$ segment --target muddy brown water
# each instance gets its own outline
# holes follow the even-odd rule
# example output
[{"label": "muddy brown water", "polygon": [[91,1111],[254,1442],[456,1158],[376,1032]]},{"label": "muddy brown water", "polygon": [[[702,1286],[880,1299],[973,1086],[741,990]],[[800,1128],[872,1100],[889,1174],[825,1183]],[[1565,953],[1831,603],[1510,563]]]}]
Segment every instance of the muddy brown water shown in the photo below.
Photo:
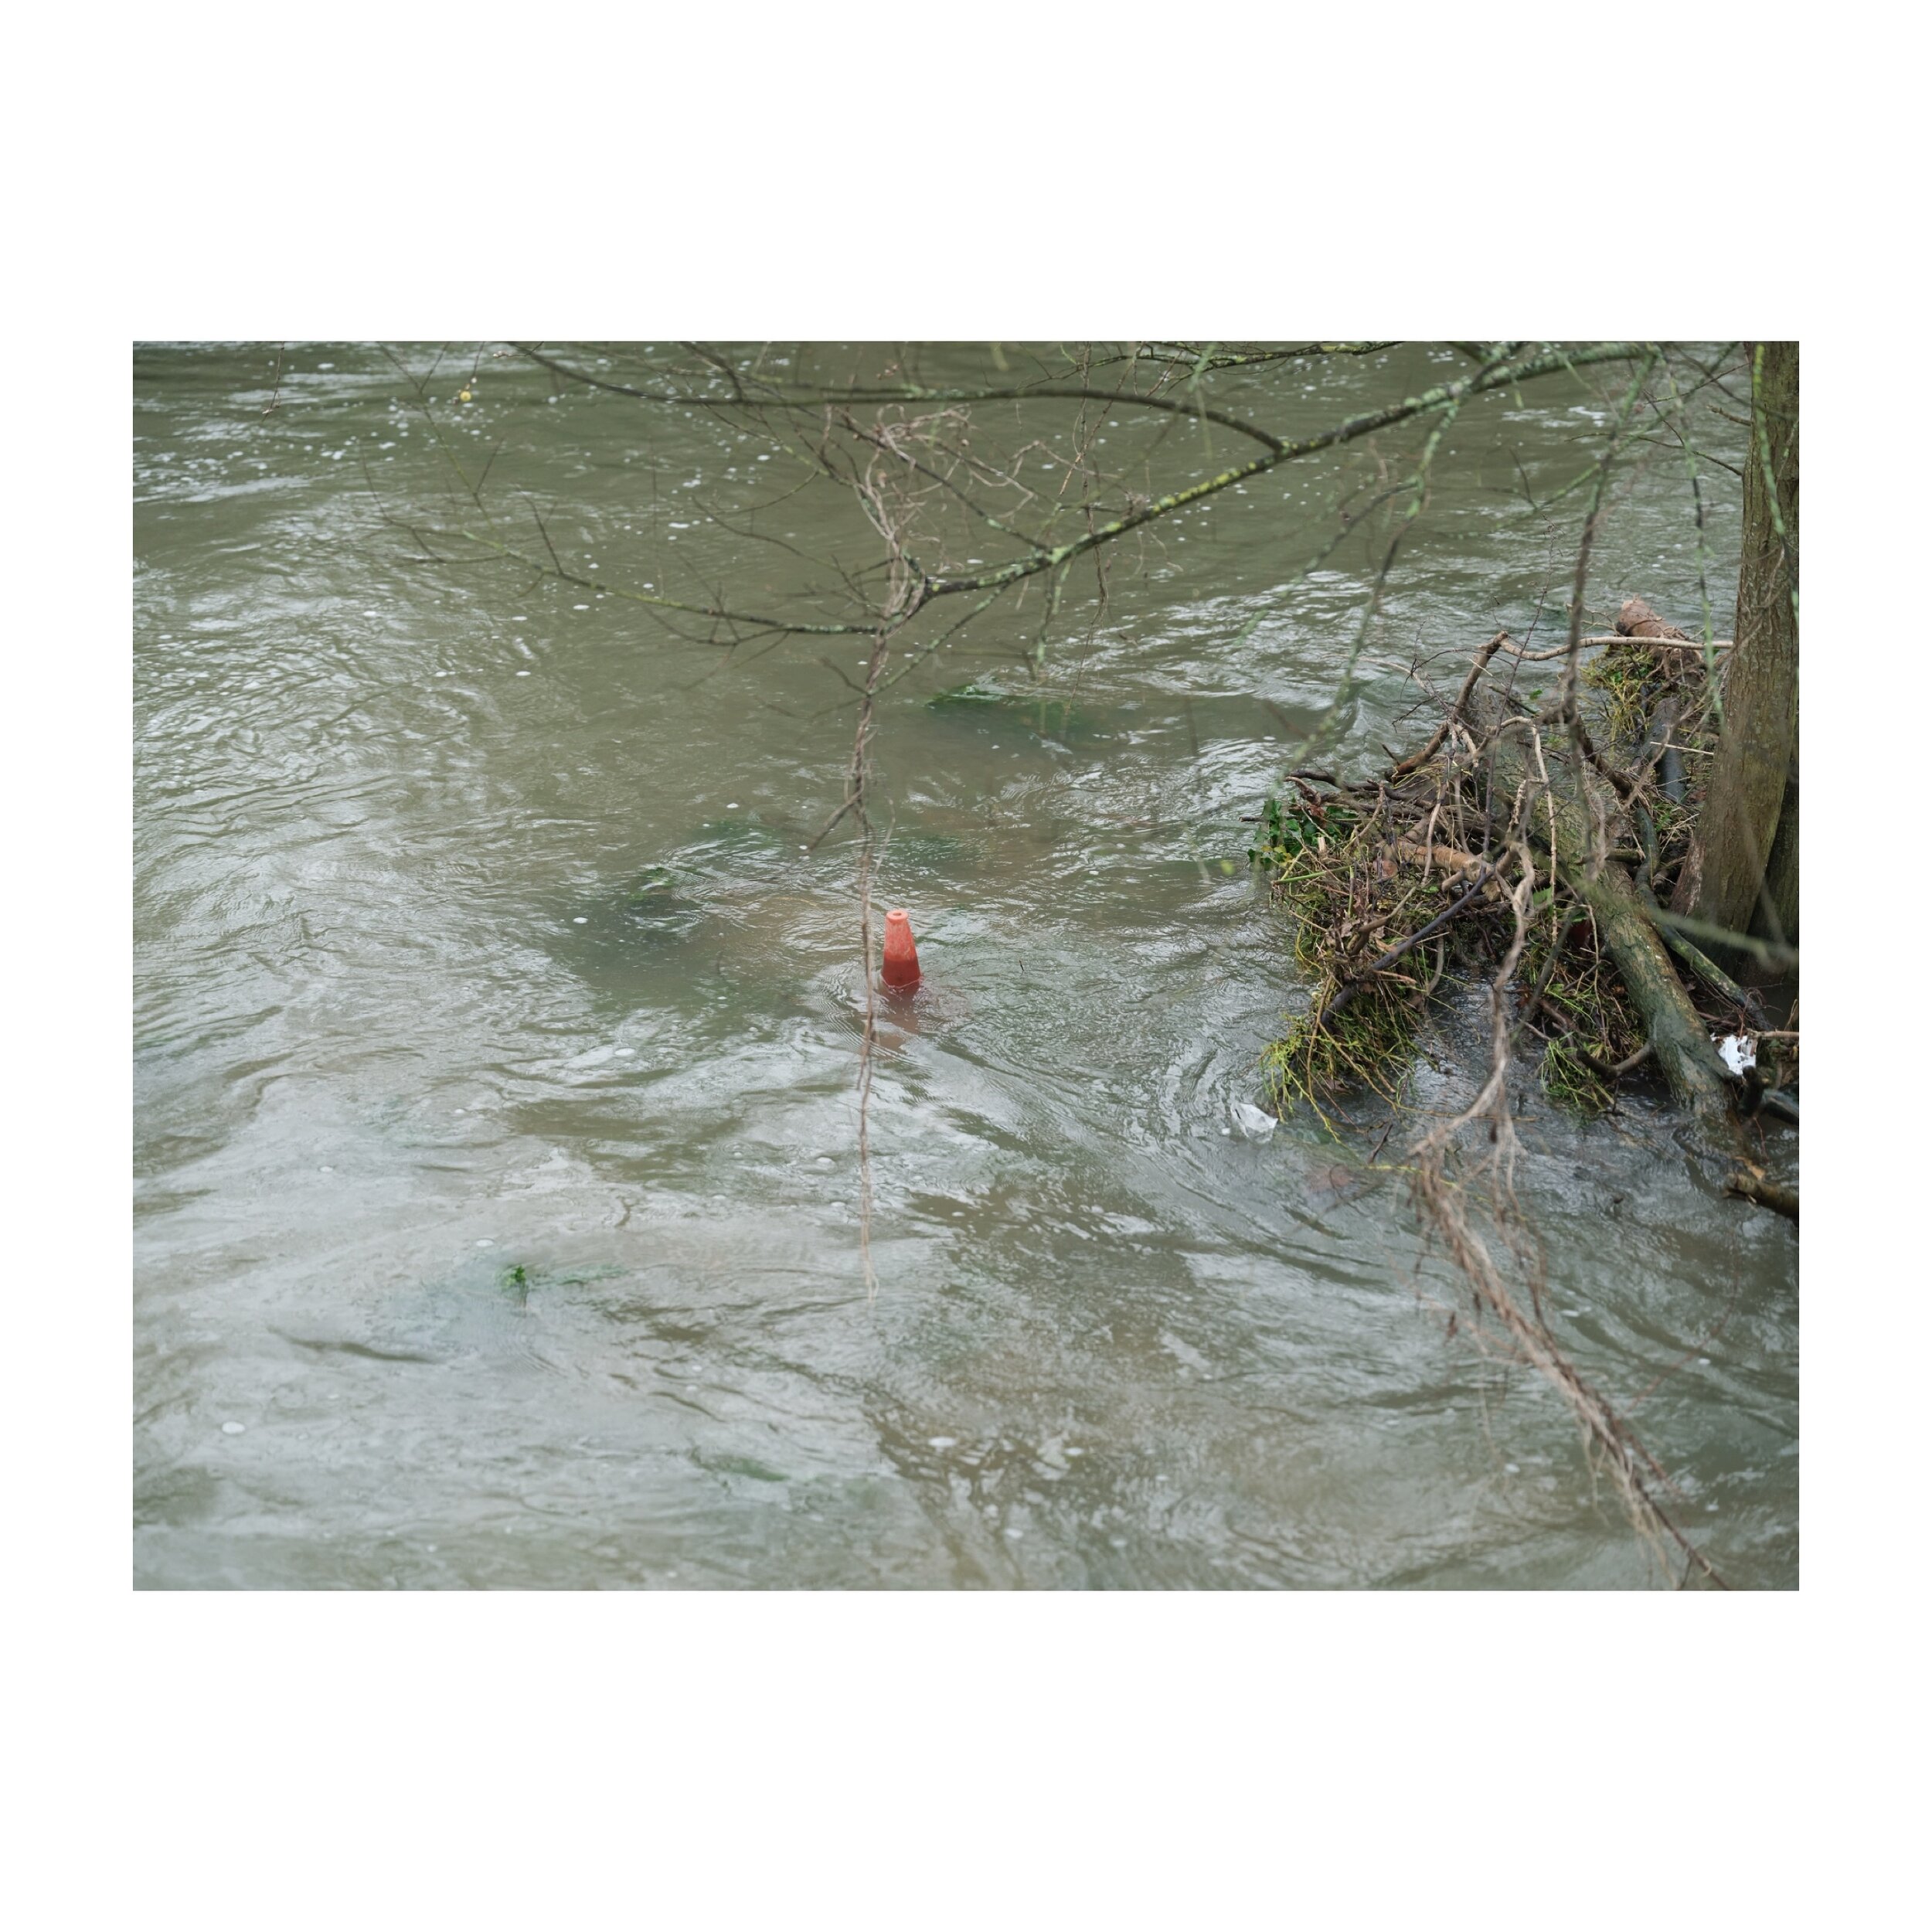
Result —
[{"label": "muddy brown water", "polygon": [[[583,576],[777,600],[811,588],[798,557],[852,541],[852,513],[763,439],[709,417],[571,389],[516,362],[398,350],[432,407],[377,349],[288,348],[272,413],[273,350],[156,345],[135,355],[135,1580],[145,1587],[1634,1587],[1658,1580],[1553,1396],[1444,1328],[1451,1280],[1418,1240],[1391,1138],[1332,1141],[1303,1118],[1258,1143],[1228,1130],[1295,988],[1281,918],[1247,879],[1245,825],[1329,701],[1369,567],[1365,548],[1291,580],[1361,451],[1301,465],[1174,526],[1112,585],[1104,613],[1072,597],[1036,671],[1037,606],[990,618],[891,685],[879,721],[879,903],[911,910],[926,978],[917,1001],[885,1014],[872,1099],[875,1300],[858,1261],[856,851],[842,833],[804,851],[839,801],[859,644],[819,638],[733,653],[669,632],[622,600],[501,566],[424,566],[386,515],[534,545],[531,502]],[[1680,1518],[1733,1584],[1798,1581],[1798,1272],[1794,1231],[1714,1192],[1655,1095],[1577,1124],[1526,1092],[1522,1188],[1545,1243],[1558,1332],[1672,1473]],[[1498,400],[1459,423],[1368,651],[1340,755],[1410,737],[1412,650],[1466,648],[1552,596],[1552,530],[1510,492],[1557,488],[1593,457],[1599,399],[1569,382]],[[1695,623],[1699,573],[1682,466],[1639,477],[1599,546],[1592,607],[1635,590]],[[1427,351],[1259,376],[1242,402],[1276,428],[1313,428],[1443,377]],[[1467,1096],[1478,1040],[1472,988],[1453,997],[1413,1097],[1427,1111]],[[1214,458],[1129,421],[1106,431],[1160,474]],[[1735,502],[1713,492],[1711,548],[1735,557]],[[985,352],[960,349],[923,366],[985,379]]]}]

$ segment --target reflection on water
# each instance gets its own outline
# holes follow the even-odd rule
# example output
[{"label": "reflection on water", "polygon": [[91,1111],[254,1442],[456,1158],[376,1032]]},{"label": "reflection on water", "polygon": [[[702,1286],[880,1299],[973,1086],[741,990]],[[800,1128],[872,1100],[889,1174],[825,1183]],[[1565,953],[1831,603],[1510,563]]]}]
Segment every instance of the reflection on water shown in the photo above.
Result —
[{"label": "reflection on water", "polygon": [[[1345,563],[1290,592],[1278,546],[1333,482],[1316,471],[1188,525],[1185,567],[1155,560],[1034,679],[1031,618],[913,666],[881,708],[879,902],[912,910],[926,985],[882,1014],[872,1111],[875,1302],[856,1261],[857,866],[849,842],[813,842],[841,798],[854,666],[806,641],[741,658],[665,632],[618,600],[501,573],[409,567],[371,506],[442,489],[439,453],[383,357],[345,348],[298,352],[270,418],[262,359],[231,351],[145,351],[136,359],[136,1580],[146,1586],[1167,1587],[1641,1584],[1654,1576],[1552,1396],[1444,1333],[1447,1273],[1416,1241],[1398,1158],[1292,1120],[1264,1143],[1229,1130],[1291,990],[1280,920],[1246,881],[1243,825],[1328,696],[1361,581]],[[1674,1473],[1683,1515],[1734,1583],[1789,1587],[1797,1580],[1797,1249],[1783,1222],[1712,1196],[1658,1108],[1579,1126],[1529,1099],[1522,1186],[1547,1245],[1559,1329]],[[767,550],[679,507],[687,484],[750,464],[735,432],[489,367],[444,430],[516,487],[575,507],[557,541],[641,581],[665,581],[682,541],[728,580],[784,590]],[[1560,483],[1574,469],[1567,393],[1469,426],[1413,547],[1349,742],[1362,753],[1405,734],[1414,638],[1444,649],[1528,621],[1549,576],[1542,525],[1502,513],[1511,465]],[[1647,479],[1601,546],[1600,583],[1696,607],[1680,483]],[[1319,423],[1406,385],[1385,369],[1301,371],[1284,400]],[[1425,1108],[1467,1093],[1475,994],[1417,1080]],[[838,532],[809,492],[773,513],[801,551]]]}]

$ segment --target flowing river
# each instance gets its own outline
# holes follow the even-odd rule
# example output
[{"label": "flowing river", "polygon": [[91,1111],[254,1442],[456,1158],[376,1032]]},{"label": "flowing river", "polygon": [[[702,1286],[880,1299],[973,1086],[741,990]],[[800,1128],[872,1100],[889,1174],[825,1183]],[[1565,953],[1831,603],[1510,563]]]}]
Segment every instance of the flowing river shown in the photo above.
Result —
[{"label": "flowing river", "polygon": [[[826,556],[873,557],[849,498],[743,419],[591,391],[501,355],[275,345],[143,347],[134,355],[134,1580],[144,1587],[1639,1587],[1665,1580],[1553,1393],[1446,1322],[1455,1279],[1420,1236],[1400,1167],[1415,1121],[1329,1138],[1310,1116],[1250,1140],[1231,1110],[1263,1098],[1257,1057],[1298,995],[1284,917],[1249,878],[1247,825],[1335,695],[1374,562],[1346,543],[1304,577],[1345,491],[1376,488],[1376,451],[1334,451],[1254,481],[1124,553],[1100,606],[1090,571],[1042,638],[1040,597],[998,607],[940,650],[922,628],[879,701],[876,905],[910,910],[927,982],[883,1024],[869,1111],[874,1295],[860,1266],[859,850],[849,824],[813,845],[842,798],[866,640],[838,635],[720,647],[699,621],[668,629],[619,589],[797,611]],[[1671,1475],[1674,1515],[1734,1587],[1794,1588],[1798,1578],[1798,1237],[1782,1219],[1716,1193],[1659,1092],[1577,1122],[1524,1081],[1519,1192],[1543,1244],[1556,1332]],[[1580,502],[1553,498],[1600,449],[1601,398],[1566,376],[1473,406],[1455,423],[1365,649],[1337,753],[1359,769],[1428,728],[1410,664],[1423,651],[1440,686],[1498,626],[1560,640]],[[1728,636],[1737,538],[1735,484],[1706,473],[1709,562],[1701,564],[1686,468],[1675,454],[1629,474],[1592,564],[1592,624],[1634,591],[1695,630],[1705,595]],[[1241,406],[1277,433],[1306,433],[1458,372],[1412,349],[1267,372]],[[1244,455],[1231,437],[1118,411],[1098,431],[1158,489]],[[1480,981],[1453,989],[1410,1098],[1423,1113],[1463,1103],[1481,1053]],[[995,381],[985,349],[929,352],[921,378]],[[481,549],[459,529],[542,563],[553,547],[579,584]],[[1795,1135],[1772,1128],[1766,1158],[1788,1176]],[[689,355],[619,358],[631,375]]]}]

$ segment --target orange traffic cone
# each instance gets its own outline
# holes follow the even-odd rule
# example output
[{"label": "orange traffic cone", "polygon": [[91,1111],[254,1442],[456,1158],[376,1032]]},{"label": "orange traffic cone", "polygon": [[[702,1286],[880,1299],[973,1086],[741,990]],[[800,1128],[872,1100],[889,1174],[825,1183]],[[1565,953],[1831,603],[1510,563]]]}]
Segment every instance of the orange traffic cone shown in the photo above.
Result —
[{"label": "orange traffic cone", "polygon": [[918,986],[921,975],[909,916],[903,909],[894,909],[886,914],[881,980],[887,988],[909,992]]}]

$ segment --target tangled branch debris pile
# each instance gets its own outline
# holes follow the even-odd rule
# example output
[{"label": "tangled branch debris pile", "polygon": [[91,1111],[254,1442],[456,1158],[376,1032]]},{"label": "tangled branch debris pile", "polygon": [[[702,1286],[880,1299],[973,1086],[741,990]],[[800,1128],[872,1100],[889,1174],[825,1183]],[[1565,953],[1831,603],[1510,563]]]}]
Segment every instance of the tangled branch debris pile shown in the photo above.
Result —
[{"label": "tangled branch debris pile", "polygon": [[[1351,784],[1313,770],[1290,774],[1294,796],[1270,800],[1250,855],[1295,917],[1295,955],[1315,988],[1308,1007],[1265,1056],[1272,1097],[1280,1111],[1362,1087],[1396,1099],[1430,1002],[1447,977],[1488,976],[1515,945],[1504,1048],[1534,1053],[1543,1088],[1558,1103],[1586,1114],[1602,1111],[1639,1070],[1660,1070],[1679,1102],[1709,1120],[1765,1110],[1794,1121],[1795,1039],[1770,1033],[1757,994],[1738,984],[1662,908],[1689,852],[1716,736],[1717,665],[1726,645],[1704,650],[1634,597],[1621,611],[1614,635],[1550,651],[1527,652],[1502,633],[1482,647],[1440,726],[1422,749],[1372,780]],[[1716,1043],[1734,1036],[1763,1051],[1759,1071],[1733,1070]],[[1536,671],[1553,658],[1567,660],[1551,688]]]}]

